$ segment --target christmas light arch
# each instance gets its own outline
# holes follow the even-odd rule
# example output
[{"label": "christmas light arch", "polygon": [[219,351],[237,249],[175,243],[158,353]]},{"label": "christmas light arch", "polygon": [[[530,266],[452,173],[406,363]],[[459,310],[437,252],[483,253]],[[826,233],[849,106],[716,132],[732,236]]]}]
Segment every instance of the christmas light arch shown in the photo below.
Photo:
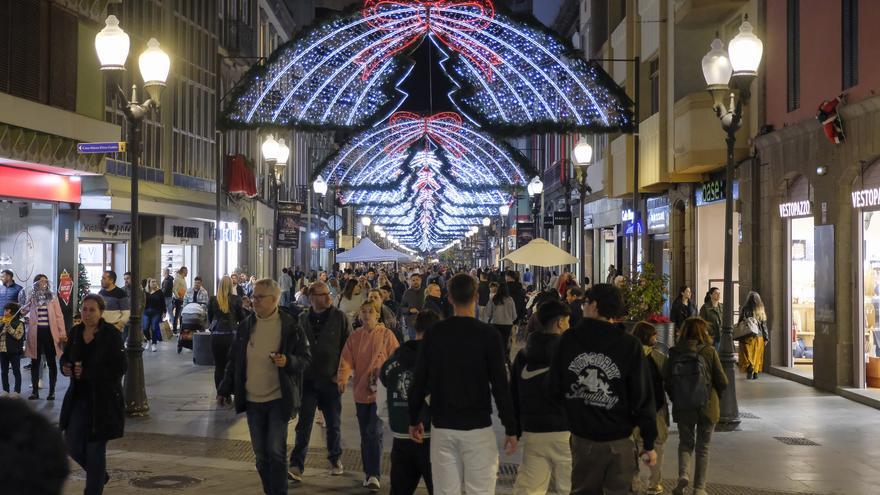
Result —
[{"label": "christmas light arch", "polygon": [[535,22],[498,13],[491,0],[365,0],[363,7],[338,17],[323,20],[277,50],[265,65],[253,68],[233,94],[220,120],[227,128],[284,127],[303,129],[363,129],[384,119],[402,105],[407,96],[398,86],[409,74],[414,63],[407,55],[426,38],[446,55],[441,65],[459,89],[448,95],[456,107],[473,122],[489,132],[511,134],[543,132],[589,132],[629,130],[632,126],[631,102],[600,67],[587,61],[567,42]]}]

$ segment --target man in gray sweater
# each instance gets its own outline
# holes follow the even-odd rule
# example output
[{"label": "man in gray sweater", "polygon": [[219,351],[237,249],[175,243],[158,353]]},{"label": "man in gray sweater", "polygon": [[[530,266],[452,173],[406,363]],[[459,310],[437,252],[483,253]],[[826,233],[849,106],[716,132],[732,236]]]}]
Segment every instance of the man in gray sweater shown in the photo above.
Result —
[{"label": "man in gray sweater", "polygon": [[410,277],[410,286],[404,293],[400,305],[400,311],[404,319],[410,339],[416,339],[414,322],[416,315],[420,312],[424,305],[425,299],[425,291],[421,286],[422,280],[421,275],[417,273],[413,273]]}]

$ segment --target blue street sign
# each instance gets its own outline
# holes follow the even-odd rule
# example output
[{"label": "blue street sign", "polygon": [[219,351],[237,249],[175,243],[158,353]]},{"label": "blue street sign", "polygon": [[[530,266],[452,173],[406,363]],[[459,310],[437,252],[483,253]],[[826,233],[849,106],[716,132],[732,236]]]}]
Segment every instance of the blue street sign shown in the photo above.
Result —
[{"label": "blue street sign", "polygon": [[77,143],[77,151],[82,154],[89,153],[121,153],[126,151],[126,142],[99,142],[95,143]]}]

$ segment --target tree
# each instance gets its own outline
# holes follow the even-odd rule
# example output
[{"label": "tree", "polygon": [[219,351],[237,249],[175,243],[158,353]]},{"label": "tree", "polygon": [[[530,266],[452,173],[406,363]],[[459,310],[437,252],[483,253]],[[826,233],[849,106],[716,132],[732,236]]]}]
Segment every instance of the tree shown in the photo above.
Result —
[{"label": "tree", "polygon": [[82,304],[83,298],[90,293],[90,283],[87,271],[83,263],[79,262],[78,265],[78,280],[77,284],[78,288],[77,298],[77,314],[78,314]]}]

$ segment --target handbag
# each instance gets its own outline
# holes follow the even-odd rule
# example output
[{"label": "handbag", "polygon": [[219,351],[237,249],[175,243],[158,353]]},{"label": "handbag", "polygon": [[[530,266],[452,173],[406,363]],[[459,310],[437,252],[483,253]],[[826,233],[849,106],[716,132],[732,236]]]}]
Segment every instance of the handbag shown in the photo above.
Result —
[{"label": "handbag", "polygon": [[173,336],[171,325],[168,321],[162,321],[160,324],[160,328],[161,334],[163,341],[171,340]]},{"label": "handbag", "polygon": [[733,340],[740,340],[753,335],[761,335],[760,325],[754,317],[745,317],[733,328]]}]

